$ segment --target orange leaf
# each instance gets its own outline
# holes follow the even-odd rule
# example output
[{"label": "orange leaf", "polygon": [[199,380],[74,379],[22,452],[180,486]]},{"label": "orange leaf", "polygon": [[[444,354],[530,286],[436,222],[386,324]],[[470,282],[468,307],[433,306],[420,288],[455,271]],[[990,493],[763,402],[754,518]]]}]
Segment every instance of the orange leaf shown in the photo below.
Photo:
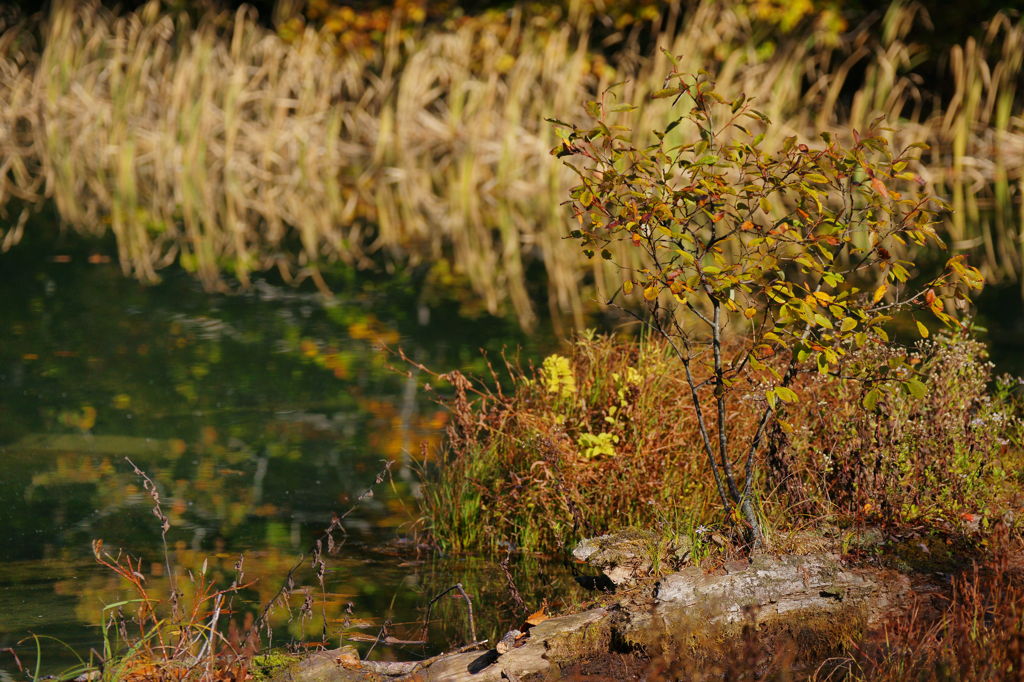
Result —
[{"label": "orange leaf", "polygon": [[890,197],[889,193],[883,182],[876,177],[871,179],[871,185],[873,189],[886,198]]},{"label": "orange leaf", "polygon": [[344,651],[336,660],[337,663],[343,666],[357,666],[361,663],[361,659],[356,655],[349,651]]},{"label": "orange leaf", "polygon": [[542,607],[526,618],[526,623],[531,626],[535,626],[550,618],[545,613],[545,606]]}]

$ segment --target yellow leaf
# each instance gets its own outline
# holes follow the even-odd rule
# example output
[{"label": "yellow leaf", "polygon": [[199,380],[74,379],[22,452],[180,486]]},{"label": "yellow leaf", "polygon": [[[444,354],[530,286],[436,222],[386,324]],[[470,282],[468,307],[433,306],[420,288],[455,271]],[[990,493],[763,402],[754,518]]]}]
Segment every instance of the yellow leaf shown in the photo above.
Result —
[{"label": "yellow leaf", "polygon": [[631,280],[628,280],[623,283],[623,292],[627,295],[631,294],[634,284]]},{"label": "yellow leaf", "polygon": [[753,318],[756,314],[756,309],[752,307],[748,307],[744,312],[745,318],[749,319]]},{"label": "yellow leaf", "polygon": [[879,302],[885,294],[888,287],[883,283],[875,291],[872,298],[872,303],[874,304]]},{"label": "yellow leaf", "polygon": [[652,285],[644,289],[643,295],[646,300],[652,301],[657,298],[658,292],[656,287]]},{"label": "yellow leaf", "polygon": [[926,338],[929,336],[929,332],[926,326],[920,321],[916,321],[917,328],[919,333],[922,338]]}]

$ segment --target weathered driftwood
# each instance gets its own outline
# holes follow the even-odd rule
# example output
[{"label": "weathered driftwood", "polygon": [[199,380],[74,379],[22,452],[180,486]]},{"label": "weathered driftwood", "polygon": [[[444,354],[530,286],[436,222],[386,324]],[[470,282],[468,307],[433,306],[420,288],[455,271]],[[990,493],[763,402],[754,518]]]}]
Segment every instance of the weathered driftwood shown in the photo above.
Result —
[{"label": "weathered driftwood", "polygon": [[[278,681],[315,682],[322,680],[437,680],[495,682],[524,678],[557,680],[566,666],[610,652],[612,640],[644,647],[662,647],[692,641],[692,634],[712,628],[726,628],[741,623],[799,625],[855,620],[865,627],[883,618],[902,605],[910,590],[908,577],[892,571],[846,568],[835,554],[821,553],[804,555],[759,556],[750,561],[735,561],[710,574],[694,566],[664,577],[650,588],[636,590],[611,606],[546,620],[532,628],[522,643],[482,652],[458,653],[412,663],[359,662],[325,651],[315,661],[308,659],[274,678]],[[638,564],[631,564],[631,572],[645,570]],[[608,567],[610,571],[627,564],[623,561]]]},{"label": "weathered driftwood", "polygon": [[650,607],[623,610],[616,625],[617,631],[625,641],[645,646],[658,639],[675,638],[696,627],[721,626],[743,622],[757,624],[831,614],[857,620],[866,627],[876,624],[902,606],[910,593],[910,581],[904,574],[878,569],[853,569],[844,567],[837,556],[829,554],[754,557],[751,562],[732,562],[716,573],[708,574],[696,567],[690,567],[659,580]]}]

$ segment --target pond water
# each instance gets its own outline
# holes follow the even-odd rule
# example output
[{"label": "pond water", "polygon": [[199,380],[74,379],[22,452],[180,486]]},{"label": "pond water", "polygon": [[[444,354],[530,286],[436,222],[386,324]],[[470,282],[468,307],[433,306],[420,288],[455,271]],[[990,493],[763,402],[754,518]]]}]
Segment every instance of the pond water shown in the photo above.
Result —
[{"label": "pond water", "polygon": [[[306,565],[297,572],[291,612],[281,607],[271,612],[275,644],[320,639],[325,617],[333,647],[341,634],[372,639],[385,624],[396,639],[418,640],[425,606],[432,596],[460,580],[475,601],[480,637],[493,637],[523,615],[510,608],[506,574],[493,562],[431,554],[415,546],[417,471],[422,446],[436,453],[447,415],[421,387],[423,376],[404,376],[402,363],[379,346],[401,347],[418,361],[441,371],[457,368],[485,375],[482,348],[497,357],[506,346],[532,358],[555,346],[550,334],[525,336],[514,323],[471,311],[472,301],[426,300],[416,282],[400,277],[347,284],[326,305],[319,295],[263,282],[242,295],[209,295],[184,273],[170,274],[161,285],[146,287],[124,277],[104,252],[81,246],[55,249],[51,245],[37,249],[25,244],[0,257],[0,462],[0,649],[13,646],[34,666],[32,632],[43,637],[43,672],[56,672],[102,642],[103,605],[133,596],[118,577],[94,560],[90,543],[99,538],[113,555],[119,548],[141,558],[151,596],[166,597],[169,585],[160,550],[160,523],[129,459],[156,482],[169,523],[170,564],[182,584],[206,562],[208,573],[226,586],[242,553],[246,579],[257,581],[234,606],[239,624],[273,597],[287,574],[332,517],[356,505],[344,521],[345,545],[328,562],[325,595]],[[427,646],[376,646],[374,656],[414,659],[469,640],[463,601],[449,595],[435,606]],[[533,558],[511,568],[527,601],[559,584],[571,592],[574,582],[558,562]],[[0,680],[16,672],[12,657],[0,653]],[[303,619],[299,607],[310,594],[316,617]],[[395,462],[381,484],[374,483],[387,461]],[[355,504],[368,487],[374,494]]]}]

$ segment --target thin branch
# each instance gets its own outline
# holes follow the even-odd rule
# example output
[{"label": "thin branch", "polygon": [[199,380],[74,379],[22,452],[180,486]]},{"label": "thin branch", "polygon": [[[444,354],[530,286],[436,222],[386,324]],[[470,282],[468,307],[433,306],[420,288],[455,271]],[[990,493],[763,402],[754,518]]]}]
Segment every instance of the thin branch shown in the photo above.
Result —
[{"label": "thin branch", "polygon": [[659,327],[655,327],[666,339],[683,364],[687,380],[691,393],[691,399],[696,413],[699,430],[714,478],[718,492],[724,506],[728,507],[729,503],[714,456],[714,449],[704,419],[700,398],[690,365],[690,358],[682,353],[667,333]]},{"label": "thin branch", "polygon": [[719,455],[723,470],[733,501],[737,503],[741,501],[741,495],[736,483],[728,453],[728,437],[726,431],[726,413],[725,384],[722,364],[721,343],[721,303],[713,296],[711,291],[707,288],[707,294],[712,300],[713,312],[712,343],[714,358],[715,393],[716,403]]},{"label": "thin branch", "polygon": [[742,500],[745,501],[749,499],[752,487],[754,469],[753,468],[754,457],[758,449],[765,430],[773,411],[769,405],[764,411],[760,420],[754,437],[751,442],[748,452],[745,466],[744,485]]},{"label": "thin branch", "polygon": [[430,616],[433,605],[442,597],[451,592],[457,590],[466,601],[468,612],[468,617],[471,637],[471,641],[476,642],[477,638],[476,633],[475,623],[471,599],[465,591],[461,582],[459,582],[436,595],[428,604],[424,620],[423,639],[427,638],[429,628]]}]

